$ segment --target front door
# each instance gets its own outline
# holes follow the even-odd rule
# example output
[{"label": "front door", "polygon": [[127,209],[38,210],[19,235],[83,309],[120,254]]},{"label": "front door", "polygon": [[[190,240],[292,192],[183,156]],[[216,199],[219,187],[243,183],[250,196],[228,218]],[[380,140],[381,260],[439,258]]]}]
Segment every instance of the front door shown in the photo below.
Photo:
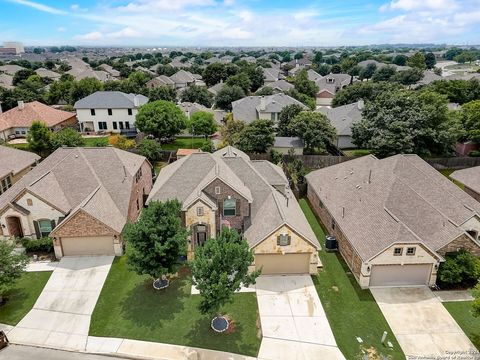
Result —
[{"label": "front door", "polygon": [[19,238],[23,237],[23,230],[21,224],[20,218],[16,216],[10,216],[6,218],[6,222],[9,234],[13,237]]},{"label": "front door", "polygon": [[200,246],[204,244],[206,242],[207,238],[207,226],[205,225],[197,225],[195,228],[195,246]]}]

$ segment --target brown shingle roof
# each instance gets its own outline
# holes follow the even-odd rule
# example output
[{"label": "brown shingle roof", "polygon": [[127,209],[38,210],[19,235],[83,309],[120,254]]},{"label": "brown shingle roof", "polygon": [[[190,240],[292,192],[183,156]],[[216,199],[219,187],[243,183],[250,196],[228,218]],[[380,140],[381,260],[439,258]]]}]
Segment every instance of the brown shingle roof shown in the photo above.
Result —
[{"label": "brown shingle roof", "polygon": [[34,153],[4,146],[0,146],[0,179],[11,173],[14,175],[39,161],[40,157]]},{"label": "brown shingle roof", "polygon": [[463,184],[467,187],[480,194],[480,165],[475,167],[469,168],[461,170],[457,170],[453,172],[450,176],[451,178],[456,180]]},{"label": "brown shingle roof", "polygon": [[0,131],[16,127],[30,127],[33,121],[43,121],[47,126],[52,127],[76,116],[74,113],[58,110],[34,100],[33,102],[25,103],[22,110],[18,106],[5,112],[0,115]]}]

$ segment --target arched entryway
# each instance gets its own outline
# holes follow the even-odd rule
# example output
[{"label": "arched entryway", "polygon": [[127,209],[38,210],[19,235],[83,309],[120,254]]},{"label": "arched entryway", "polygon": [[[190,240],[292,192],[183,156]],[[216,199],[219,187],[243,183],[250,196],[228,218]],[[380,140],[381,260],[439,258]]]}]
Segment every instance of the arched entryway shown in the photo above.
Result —
[{"label": "arched entryway", "polygon": [[206,241],[210,235],[209,234],[209,226],[208,224],[198,223],[193,226],[193,248],[203,245]]},{"label": "arched entryway", "polygon": [[13,237],[20,238],[24,236],[20,218],[16,216],[10,216],[6,218],[6,223],[9,235]]}]

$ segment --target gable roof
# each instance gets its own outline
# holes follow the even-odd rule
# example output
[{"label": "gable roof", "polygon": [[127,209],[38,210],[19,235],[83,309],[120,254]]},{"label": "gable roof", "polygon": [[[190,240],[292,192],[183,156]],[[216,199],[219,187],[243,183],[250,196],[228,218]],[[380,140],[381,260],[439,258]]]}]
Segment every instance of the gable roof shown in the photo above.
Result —
[{"label": "gable roof", "polygon": [[275,90],[282,91],[280,92],[285,92],[294,88],[294,85],[290,83],[283,79],[281,79],[274,82],[269,83],[264,85],[262,88],[263,90],[265,87],[269,87]]},{"label": "gable roof", "polygon": [[21,70],[24,70],[25,68],[21,66],[13,64],[6,64],[8,65],[4,65],[0,66],[0,72],[7,73],[5,74],[13,75],[17,72]]},{"label": "gable roof", "polygon": [[[139,94],[125,93],[118,91],[98,91],[90,95],[77,101],[74,105],[74,109],[104,109],[108,108],[119,109],[133,109],[145,104],[148,102],[148,98],[143,95]],[[135,98],[138,102],[138,105],[135,105]]]},{"label": "gable roof", "polygon": [[457,170],[453,172],[449,177],[458,181],[467,187],[471,189],[480,195],[480,166],[475,167],[469,168],[461,170]]},{"label": "gable roof", "polygon": [[2,87],[6,89],[12,89],[14,88],[13,83],[13,76],[4,73],[0,73],[0,87]]},{"label": "gable roof", "polygon": [[265,82],[273,82],[279,80],[280,74],[280,70],[277,68],[263,68],[262,66],[264,77]]},{"label": "gable roof", "polygon": [[415,155],[398,155],[380,160],[373,156],[366,156],[312,172],[306,176],[308,186],[317,194],[350,242],[365,262],[394,243],[399,242],[421,243],[436,251],[466,232],[459,226],[476,214],[480,213],[480,204],[419,157]]},{"label": "gable roof", "polygon": [[162,201],[176,198],[182,203],[184,212],[195,200],[201,200],[207,203],[211,201],[202,190],[215,179],[220,179],[250,202],[250,220],[246,221],[244,235],[252,248],[262,241],[275,230],[284,225],[288,226],[302,236],[316,247],[321,248],[315,236],[297,202],[288,186],[288,181],[279,167],[266,161],[251,161],[248,155],[235,148],[229,146],[212,153],[194,153],[163,168],[153,188],[147,201],[158,200]]},{"label": "gable roof", "polygon": [[193,74],[183,69],[178,71],[169,78],[175,83],[178,84],[190,83],[195,82],[196,78]]},{"label": "gable roof", "polygon": [[24,103],[23,108],[18,106],[0,114],[0,131],[16,127],[30,127],[33,121],[42,121],[49,127],[55,126],[63,122],[76,116],[74,113],[56,109],[37,101],[26,103]]},{"label": "gable roof", "polygon": [[42,78],[44,78],[59,79],[61,76],[61,74],[45,68],[39,68],[35,70],[35,73]]},{"label": "gable roof", "polygon": [[44,200],[69,216],[81,209],[100,221],[107,224],[120,234],[127,220],[131,191],[136,173],[146,160],[144,157],[111,147],[103,148],[59,148],[0,196],[0,209],[15,203],[16,199],[24,192],[28,192]]},{"label": "gable roof", "polygon": [[25,151],[5,146],[0,146],[0,179],[1,179],[11,173],[14,175],[28,167],[33,165],[41,159],[37,154],[27,151]]},{"label": "gable roof", "polygon": [[352,134],[351,127],[353,124],[361,120],[363,102],[357,102],[333,108],[320,107],[317,111],[325,115],[329,120],[332,125],[336,128],[337,135],[344,136],[349,136]]}]

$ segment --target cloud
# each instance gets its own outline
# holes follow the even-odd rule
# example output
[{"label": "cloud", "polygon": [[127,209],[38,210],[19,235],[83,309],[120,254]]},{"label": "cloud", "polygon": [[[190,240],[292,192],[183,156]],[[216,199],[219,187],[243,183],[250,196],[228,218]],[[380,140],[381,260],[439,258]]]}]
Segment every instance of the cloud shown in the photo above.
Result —
[{"label": "cloud", "polygon": [[167,11],[178,10],[183,9],[189,7],[200,7],[211,6],[215,5],[215,0],[136,0],[138,1],[133,1],[124,6],[117,8],[122,11],[130,12],[157,11]]},{"label": "cloud", "polygon": [[116,32],[112,32],[108,34],[107,35],[108,38],[117,39],[128,38],[132,38],[141,37],[142,35],[141,33],[129,27],[128,27]]},{"label": "cloud", "polygon": [[64,27],[58,27],[57,30],[59,32],[65,32],[66,30],[66,28]]},{"label": "cloud", "polygon": [[380,7],[380,11],[395,10],[411,11],[416,10],[425,10],[425,9],[445,12],[454,10],[458,8],[458,3],[454,0],[393,0],[389,3],[385,4]]},{"label": "cloud", "polygon": [[73,38],[76,40],[85,41],[97,41],[103,39],[104,37],[102,33],[98,31],[93,31],[95,32],[91,32],[81,35],[77,35]]},{"label": "cloud", "polygon": [[78,4],[72,4],[70,7],[70,9],[74,12],[85,12],[89,10],[87,8],[83,8]]},{"label": "cloud", "polygon": [[67,12],[59,9],[55,8],[39,3],[27,0],[9,0],[9,1],[32,8],[43,12],[47,12],[47,13],[60,15],[67,14]]}]

